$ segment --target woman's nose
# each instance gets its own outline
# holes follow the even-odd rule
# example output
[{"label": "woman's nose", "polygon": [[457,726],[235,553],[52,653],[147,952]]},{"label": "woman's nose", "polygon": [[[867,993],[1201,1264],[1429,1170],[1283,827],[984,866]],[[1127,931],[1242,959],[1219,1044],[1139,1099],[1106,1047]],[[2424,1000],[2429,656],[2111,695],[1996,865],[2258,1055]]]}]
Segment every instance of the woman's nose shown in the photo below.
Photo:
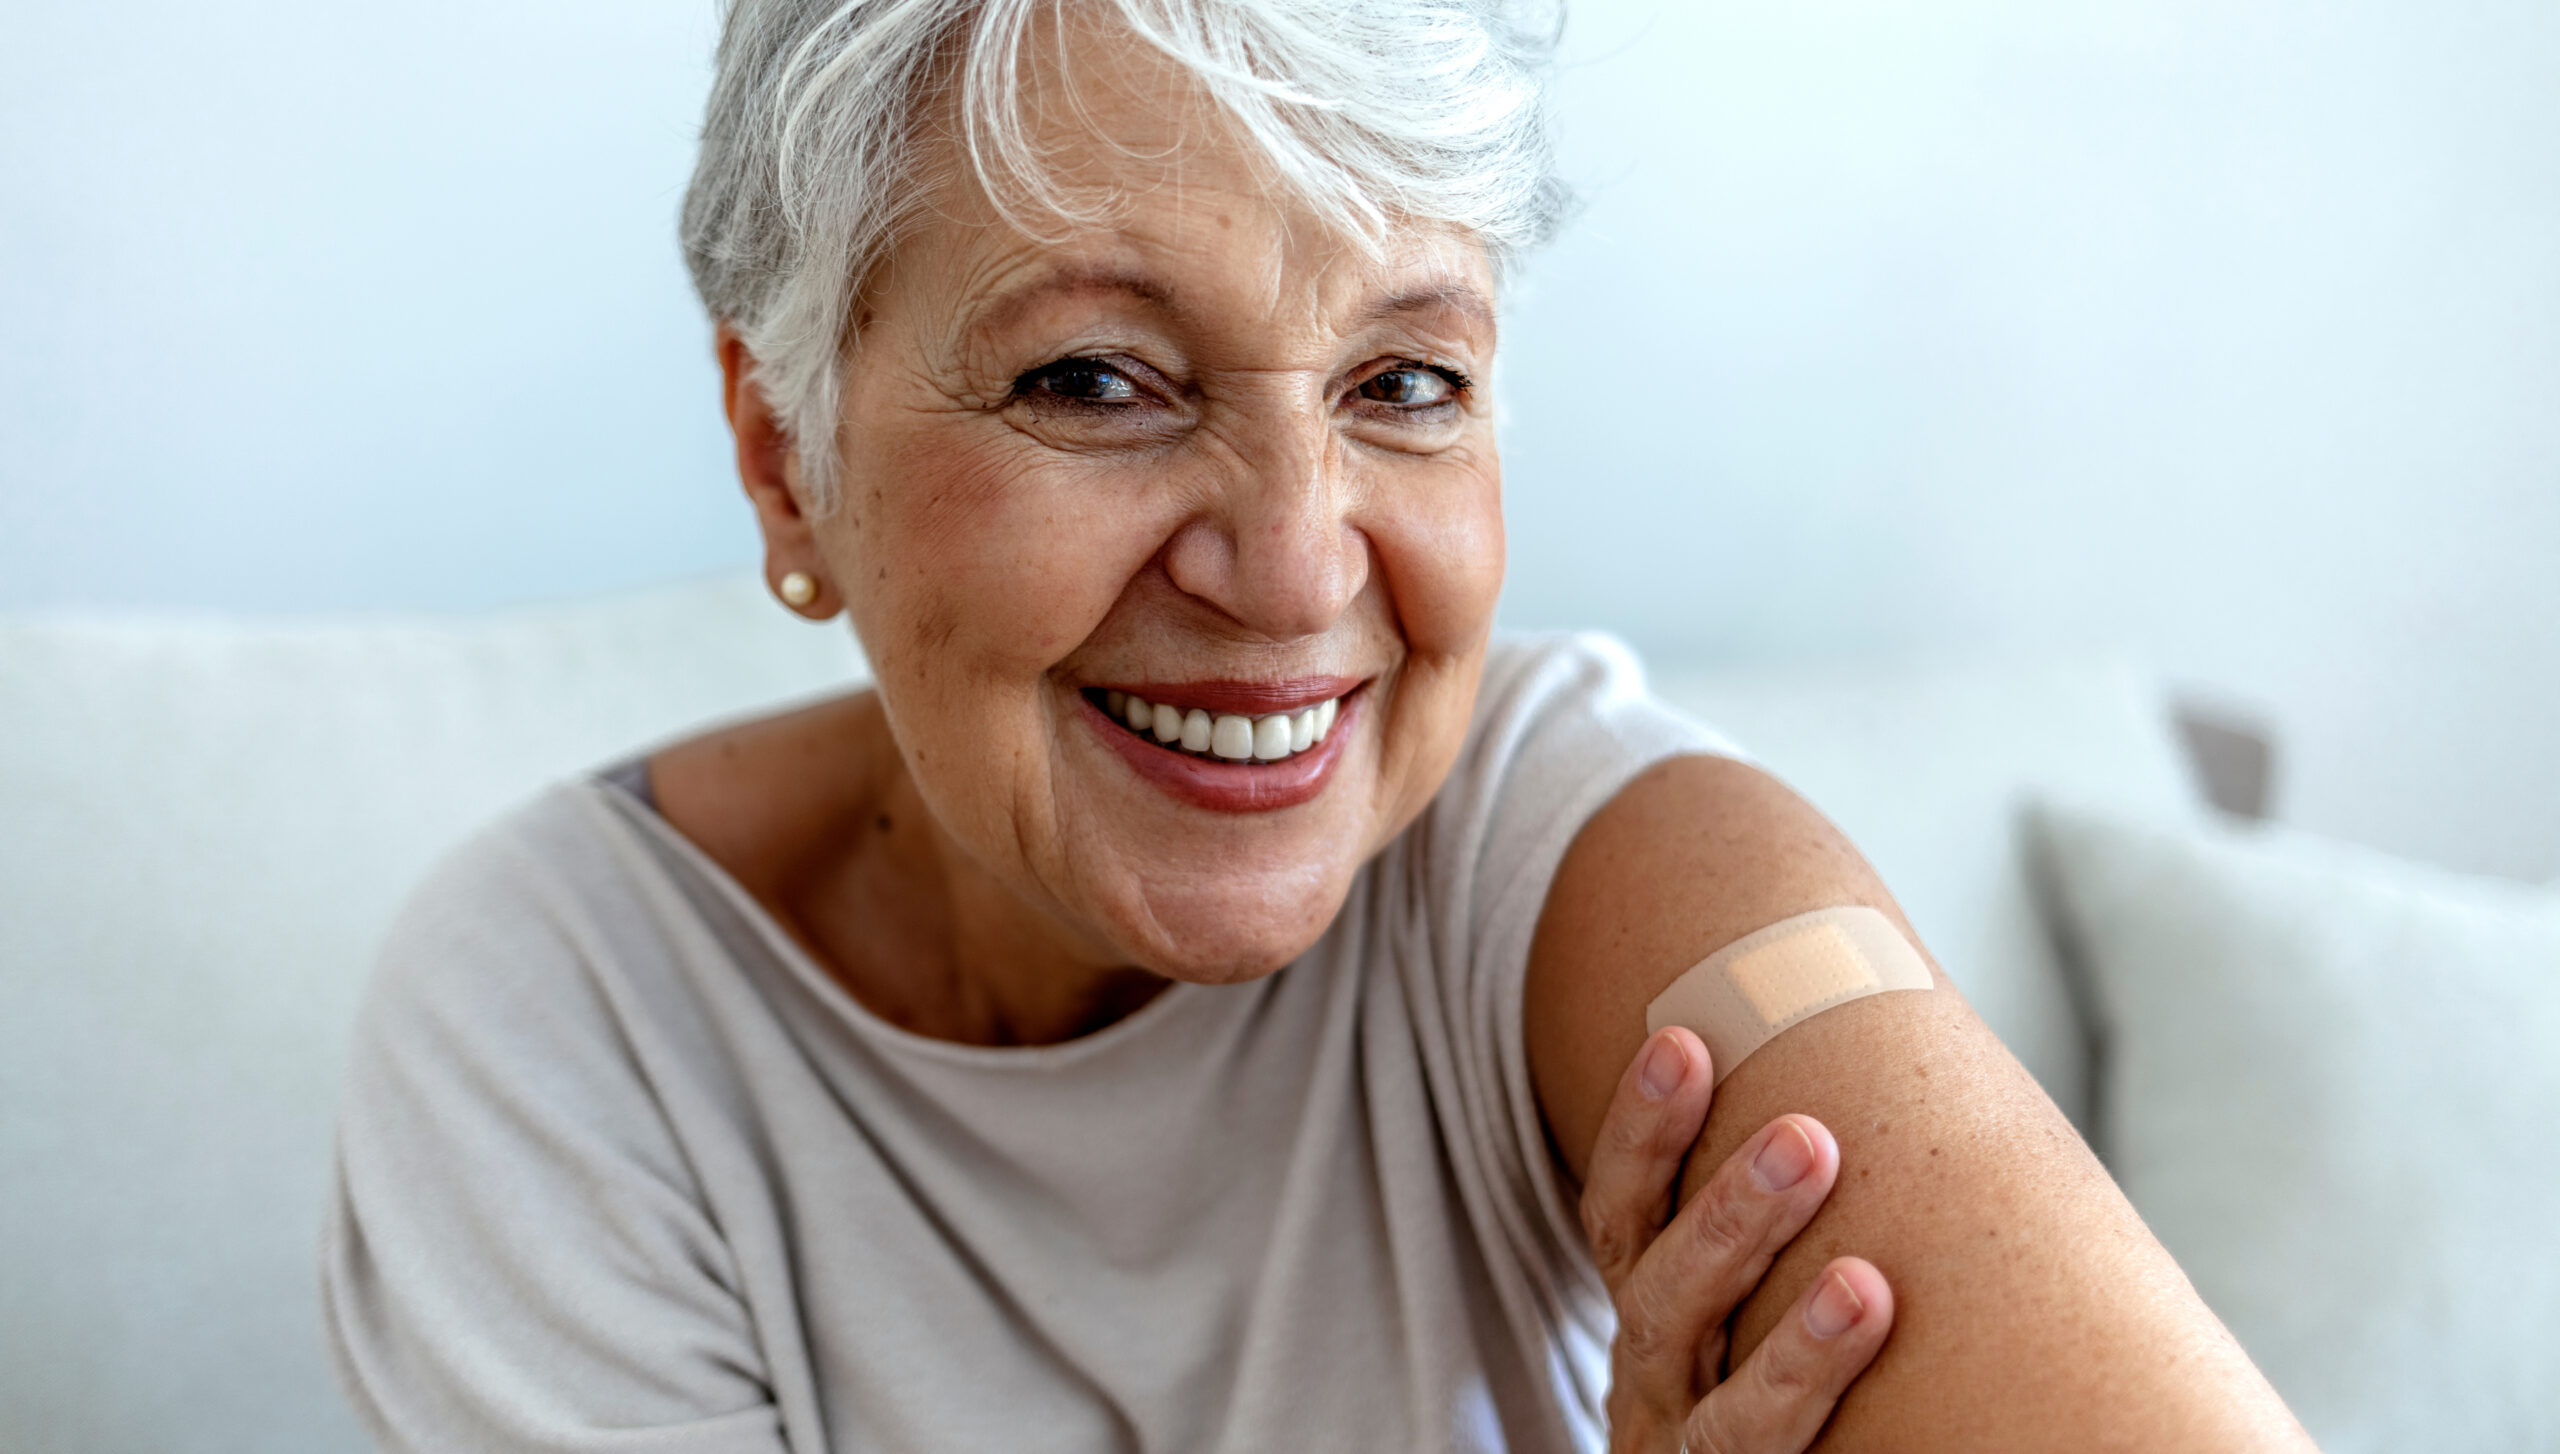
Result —
[{"label": "woman's nose", "polygon": [[1256,633],[1278,641],[1316,635],[1331,628],[1367,584],[1368,542],[1353,520],[1339,446],[1324,419],[1297,418],[1265,429],[1232,450],[1213,502],[1179,530],[1166,549],[1165,566],[1175,586],[1215,607]]}]

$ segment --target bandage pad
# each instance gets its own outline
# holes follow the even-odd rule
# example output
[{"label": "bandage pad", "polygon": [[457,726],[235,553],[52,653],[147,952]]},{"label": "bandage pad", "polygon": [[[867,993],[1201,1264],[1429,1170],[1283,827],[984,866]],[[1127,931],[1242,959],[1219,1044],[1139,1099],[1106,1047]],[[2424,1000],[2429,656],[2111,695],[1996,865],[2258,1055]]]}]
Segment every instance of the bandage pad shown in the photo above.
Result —
[{"label": "bandage pad", "polygon": [[1709,1050],[1718,1084],[1758,1047],[1792,1026],[1848,1001],[1893,990],[1928,990],[1934,987],[1930,971],[1916,950],[1881,912],[1863,905],[1816,910],[1755,931],[1694,965],[1651,1001],[1647,1009],[1648,1034],[1675,1023],[1696,1031]]}]

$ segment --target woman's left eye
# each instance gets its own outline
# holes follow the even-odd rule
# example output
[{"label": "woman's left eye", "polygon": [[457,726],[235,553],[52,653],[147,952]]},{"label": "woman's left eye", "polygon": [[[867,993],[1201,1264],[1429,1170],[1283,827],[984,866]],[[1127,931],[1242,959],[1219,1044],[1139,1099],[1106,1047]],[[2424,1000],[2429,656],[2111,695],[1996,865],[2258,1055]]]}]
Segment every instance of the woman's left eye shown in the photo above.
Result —
[{"label": "woman's left eye", "polygon": [[1067,401],[1088,404],[1114,404],[1137,401],[1140,392],[1126,373],[1101,360],[1078,357],[1060,360],[1025,373],[1015,382],[1016,395],[1040,394]]},{"label": "woman's left eye", "polygon": [[1444,369],[1407,365],[1383,370],[1364,381],[1355,391],[1360,399],[1401,409],[1422,409],[1452,402],[1465,384],[1464,378]]}]

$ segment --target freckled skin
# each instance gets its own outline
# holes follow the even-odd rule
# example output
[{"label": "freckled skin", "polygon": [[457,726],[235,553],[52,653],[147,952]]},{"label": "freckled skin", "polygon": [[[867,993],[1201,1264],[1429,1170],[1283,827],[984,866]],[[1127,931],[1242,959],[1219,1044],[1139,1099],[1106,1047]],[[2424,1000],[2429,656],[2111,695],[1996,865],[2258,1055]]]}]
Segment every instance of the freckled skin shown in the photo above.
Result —
[{"label": "freckled skin", "polygon": [[[1835,1257],[1863,1257],[1889,1281],[1895,1311],[1890,1340],[1839,1403],[1816,1447],[1829,1451],[2308,1451],[2308,1440],[2058,1111],[1933,964],[1934,990],[1859,998],[1794,1025],[1731,1069],[1684,1164],[1683,1198],[1694,1197],[1725,1159],[1780,1114],[1810,1115],[1837,1137],[1840,1176],[1822,1206],[1730,1318],[1730,1365],[1740,1368]],[[1523,1022],[1529,1064],[1559,1159],[1578,1177],[1591,1168],[1611,1087],[1601,1073],[1627,1064],[1645,1037],[1645,1004],[1692,964],[1753,930],[1821,907],[1864,902],[1884,913],[1927,953],[1885,888],[1838,830],[1769,776],[1738,762],[1688,757],[1648,771],[1582,829],[1557,875],[1531,953]]]}]

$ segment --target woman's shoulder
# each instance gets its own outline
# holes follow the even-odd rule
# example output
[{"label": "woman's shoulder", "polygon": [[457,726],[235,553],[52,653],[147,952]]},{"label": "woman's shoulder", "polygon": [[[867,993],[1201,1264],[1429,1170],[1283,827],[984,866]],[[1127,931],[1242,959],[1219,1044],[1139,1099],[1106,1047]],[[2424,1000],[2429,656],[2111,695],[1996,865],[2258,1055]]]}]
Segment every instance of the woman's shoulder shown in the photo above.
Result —
[{"label": "woman's shoulder", "polygon": [[1655,696],[1637,654],[1618,637],[1599,631],[1498,633],[1489,647],[1475,714],[1462,760],[1494,758],[1512,769],[1550,767],[1550,759],[1606,761],[1634,756],[1650,760],[1687,753],[1741,758],[1745,754],[1721,734]]},{"label": "woman's shoulder", "polygon": [[1500,633],[1488,649],[1475,714],[1467,739],[1423,826],[1438,852],[1459,851],[1485,868],[1532,873],[1540,863],[1550,870],[1574,832],[1627,784],[1660,761],[1679,756],[1743,757],[1739,749],[1719,733],[1653,696],[1637,656],[1619,639],[1599,632]]},{"label": "woman's shoulder", "polygon": [[871,701],[861,692],[716,726],[547,787],[489,821],[441,854],[407,895],[378,946],[358,1028],[360,1046],[415,1039],[431,1024],[512,1043],[529,1028],[615,1038],[614,1020],[682,989],[687,930],[707,924],[724,946],[735,947],[732,897],[764,863],[755,856],[843,796],[828,789],[829,755],[811,746]]},{"label": "woman's shoulder", "polygon": [[707,730],[543,791],[479,829],[444,854],[407,897],[379,948],[358,1028],[359,1050],[370,1053],[440,1035],[478,1039],[475,1057],[519,1051],[535,1064],[562,1053],[563,1041],[623,1044],[637,1018],[678,1024],[698,1016],[702,995],[730,993],[744,983],[735,971],[763,946],[764,887],[798,873],[798,856],[834,836],[867,802],[860,761],[864,743],[887,735],[868,692],[835,697]]},{"label": "woman's shoulder", "polygon": [[413,889],[393,923],[389,943],[397,944],[423,930],[517,916],[578,887],[597,860],[610,857],[609,794],[618,792],[600,772],[554,783],[498,815],[443,852]]},{"label": "woman's shoulder", "polygon": [[622,790],[594,776],[553,785],[493,820],[445,852],[411,891],[379,945],[359,1039],[403,1032],[420,1024],[522,1017],[533,997],[555,996],[583,975],[600,948],[594,928],[626,915],[637,892],[634,810]]},{"label": "woman's shoulder", "polygon": [[1511,1023],[1535,931],[1560,865],[1585,825],[1649,769],[1676,757],[1739,757],[1724,737],[1651,696],[1636,656],[1622,642],[1597,632],[1499,635],[1487,652],[1473,723],[1456,761],[1429,808],[1375,869],[1378,882],[1395,887],[1379,904],[1390,913],[1424,915],[1430,924],[1431,972],[1462,997],[1486,994],[1494,1021]]},{"label": "woman's shoulder", "polygon": [[[699,1180],[698,1137],[726,1113],[687,1038],[703,1019],[669,958],[652,916],[670,911],[664,859],[639,805],[614,786],[591,778],[555,786],[484,828],[446,855],[415,891],[383,946],[349,1052],[338,1108],[337,1162],[322,1239],[320,1284],[332,1354],[359,1410],[387,1444],[432,1428],[428,1444],[490,1448],[502,1423],[519,1439],[526,1420],[581,1424],[590,1397],[620,1420],[753,1408],[762,1396],[753,1330],[735,1295],[735,1266]],[[536,1389],[517,1375],[535,1366],[553,1376]]]}]

